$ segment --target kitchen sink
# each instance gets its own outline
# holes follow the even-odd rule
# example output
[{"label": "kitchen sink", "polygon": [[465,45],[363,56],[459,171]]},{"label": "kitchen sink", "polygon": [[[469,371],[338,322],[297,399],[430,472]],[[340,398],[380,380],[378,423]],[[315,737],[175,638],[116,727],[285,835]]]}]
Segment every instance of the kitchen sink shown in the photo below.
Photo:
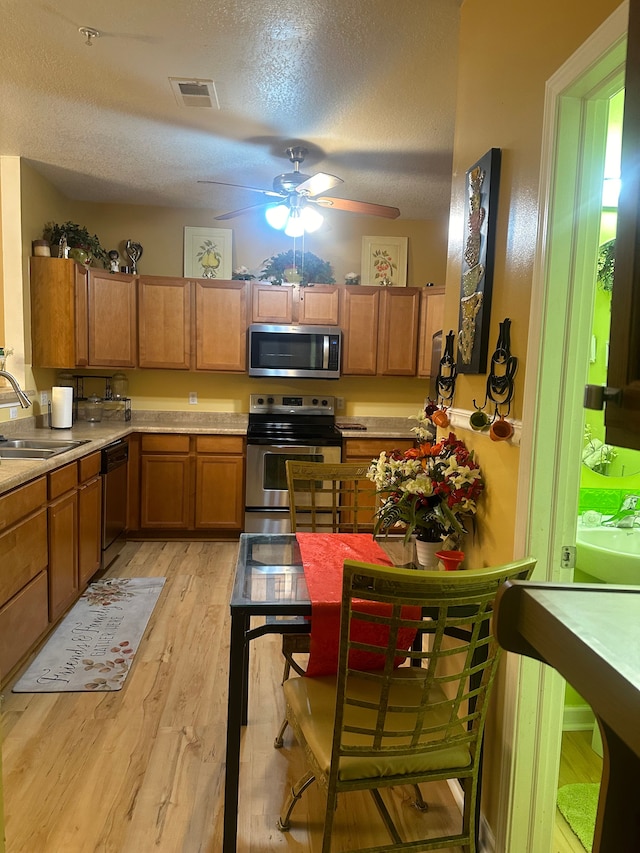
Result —
[{"label": "kitchen sink", "polygon": [[0,458],[13,459],[34,459],[45,460],[57,455],[68,451],[88,442],[88,440],[48,439],[44,438],[14,439],[2,439],[0,441]]}]

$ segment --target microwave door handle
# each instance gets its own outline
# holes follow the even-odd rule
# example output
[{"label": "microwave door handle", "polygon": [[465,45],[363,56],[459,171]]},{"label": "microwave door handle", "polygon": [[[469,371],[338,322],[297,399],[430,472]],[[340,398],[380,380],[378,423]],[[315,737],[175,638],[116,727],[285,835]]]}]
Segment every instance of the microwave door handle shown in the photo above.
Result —
[{"label": "microwave door handle", "polygon": [[329,335],[323,335],[323,356],[322,369],[327,371],[329,364]]}]

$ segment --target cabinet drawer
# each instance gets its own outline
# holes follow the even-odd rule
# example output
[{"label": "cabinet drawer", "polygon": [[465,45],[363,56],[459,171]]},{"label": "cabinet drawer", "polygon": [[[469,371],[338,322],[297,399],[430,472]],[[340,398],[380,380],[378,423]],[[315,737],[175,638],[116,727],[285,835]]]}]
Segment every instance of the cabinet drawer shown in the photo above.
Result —
[{"label": "cabinet drawer", "polygon": [[189,453],[190,439],[188,435],[164,435],[142,435],[141,448],[142,452],[160,452]]},{"label": "cabinet drawer", "polygon": [[244,440],[242,436],[201,435],[196,437],[196,448],[198,453],[208,453],[235,454],[242,455],[244,448]]},{"label": "cabinet drawer", "polygon": [[78,469],[76,463],[74,462],[48,474],[48,496],[51,501],[68,491],[75,488],[78,482]]},{"label": "cabinet drawer", "polygon": [[0,535],[0,606],[4,604],[42,570],[46,568],[48,560],[47,543],[47,517],[46,510],[44,507],[38,514]]},{"label": "cabinet drawer", "polygon": [[11,670],[32,647],[48,628],[48,609],[47,572],[43,571],[35,578],[17,595],[12,598],[4,607],[0,608],[0,672],[3,678],[7,676]]},{"label": "cabinet drawer", "polygon": [[373,458],[379,456],[380,452],[385,451],[389,452],[394,449],[398,449],[404,451],[414,446],[414,441],[411,439],[388,438],[390,439],[379,438],[381,439],[347,439],[344,441],[343,456],[345,460],[360,458]]},{"label": "cabinet drawer", "polygon": [[78,472],[79,482],[82,483],[91,479],[100,473],[101,467],[101,453],[98,451],[78,460]]},{"label": "cabinet drawer", "polygon": [[38,508],[46,503],[47,496],[46,479],[43,477],[0,497],[0,531],[9,527]]}]

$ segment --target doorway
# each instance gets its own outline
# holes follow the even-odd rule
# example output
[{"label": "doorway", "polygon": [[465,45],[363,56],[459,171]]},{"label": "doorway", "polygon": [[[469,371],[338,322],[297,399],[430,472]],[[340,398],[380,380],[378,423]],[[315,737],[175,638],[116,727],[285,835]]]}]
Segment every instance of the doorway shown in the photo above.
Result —
[{"label": "doorway", "polygon": [[[562,563],[563,546],[575,545],[584,431],[583,395],[588,371],[602,203],[602,192],[610,99],[623,88],[628,8],[625,2],[547,83],[541,169],[538,251],[534,269],[526,385],[523,421],[527,426],[522,439],[516,538],[517,552],[535,554],[548,582],[572,583],[575,569]],[[529,659],[507,656],[508,691],[514,697],[505,710],[505,726],[513,725],[509,793],[497,831],[495,850],[549,852],[552,848],[565,696],[565,681],[553,670]]]}]

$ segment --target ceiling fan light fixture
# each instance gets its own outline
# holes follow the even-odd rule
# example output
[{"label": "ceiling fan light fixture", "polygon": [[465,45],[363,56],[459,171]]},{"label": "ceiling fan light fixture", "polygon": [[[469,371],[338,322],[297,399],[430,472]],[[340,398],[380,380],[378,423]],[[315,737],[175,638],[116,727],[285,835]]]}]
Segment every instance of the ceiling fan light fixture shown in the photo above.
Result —
[{"label": "ceiling fan light fixture", "polygon": [[270,226],[278,230],[282,230],[286,225],[289,214],[289,207],[284,204],[277,204],[279,205],[268,207],[265,212],[265,218]]},{"label": "ceiling fan light fixture", "polygon": [[314,232],[320,228],[325,218],[314,208],[307,205],[301,209],[300,215],[305,232],[310,233]]},{"label": "ceiling fan light fixture", "polygon": [[285,234],[290,237],[300,237],[305,233],[305,229],[303,221],[298,210],[292,210],[284,230]]}]

